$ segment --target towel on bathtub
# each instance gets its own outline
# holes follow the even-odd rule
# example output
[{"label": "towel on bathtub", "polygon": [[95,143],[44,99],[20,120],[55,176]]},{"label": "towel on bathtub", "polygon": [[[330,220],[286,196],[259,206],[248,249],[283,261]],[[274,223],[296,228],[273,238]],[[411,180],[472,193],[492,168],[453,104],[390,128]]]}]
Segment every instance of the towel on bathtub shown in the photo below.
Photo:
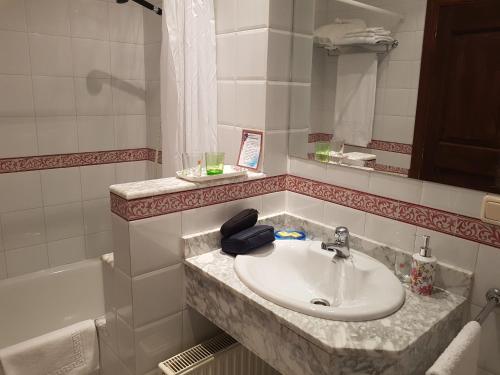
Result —
[{"label": "towel on bathtub", "polygon": [[99,366],[99,354],[97,337],[95,325],[93,320],[86,320],[58,330],[8,347],[0,350],[0,375],[84,375],[97,373]]}]

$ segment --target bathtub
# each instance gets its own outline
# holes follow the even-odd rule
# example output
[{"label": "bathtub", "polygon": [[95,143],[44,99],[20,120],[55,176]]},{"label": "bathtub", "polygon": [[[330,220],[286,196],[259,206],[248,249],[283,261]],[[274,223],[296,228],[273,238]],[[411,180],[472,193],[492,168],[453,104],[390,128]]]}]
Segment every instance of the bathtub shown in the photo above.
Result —
[{"label": "bathtub", "polygon": [[104,314],[104,303],[102,273],[102,264],[100,259],[92,259],[16,277],[0,281],[0,349],[83,320],[91,318],[96,318]]}]

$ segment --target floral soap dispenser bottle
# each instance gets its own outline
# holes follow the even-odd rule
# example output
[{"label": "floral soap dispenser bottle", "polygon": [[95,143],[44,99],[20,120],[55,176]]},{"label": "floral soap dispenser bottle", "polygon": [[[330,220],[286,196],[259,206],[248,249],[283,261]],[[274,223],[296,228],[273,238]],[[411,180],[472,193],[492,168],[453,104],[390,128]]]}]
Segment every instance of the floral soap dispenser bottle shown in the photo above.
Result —
[{"label": "floral soap dispenser bottle", "polygon": [[431,255],[431,250],[429,247],[430,236],[423,236],[424,241],[424,245],[420,248],[420,252],[413,255],[410,279],[410,287],[413,292],[420,295],[431,296],[434,282],[435,269],[437,261],[436,257]]}]

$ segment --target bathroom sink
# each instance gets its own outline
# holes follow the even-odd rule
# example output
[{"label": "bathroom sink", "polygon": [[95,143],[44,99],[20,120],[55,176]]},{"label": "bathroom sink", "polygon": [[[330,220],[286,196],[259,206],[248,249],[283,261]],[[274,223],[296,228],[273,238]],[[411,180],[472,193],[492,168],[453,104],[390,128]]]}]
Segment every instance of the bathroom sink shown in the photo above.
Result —
[{"label": "bathroom sink", "polygon": [[351,257],[347,259],[334,258],[334,253],[322,250],[320,241],[286,241],[276,241],[248,255],[238,255],[235,260],[235,271],[242,282],[254,292],[262,297],[283,307],[308,315],[325,319],[347,321],[363,321],[381,318],[392,314],[401,307],[405,299],[405,292],[400,282],[388,268],[378,261],[358,251],[351,249]]}]

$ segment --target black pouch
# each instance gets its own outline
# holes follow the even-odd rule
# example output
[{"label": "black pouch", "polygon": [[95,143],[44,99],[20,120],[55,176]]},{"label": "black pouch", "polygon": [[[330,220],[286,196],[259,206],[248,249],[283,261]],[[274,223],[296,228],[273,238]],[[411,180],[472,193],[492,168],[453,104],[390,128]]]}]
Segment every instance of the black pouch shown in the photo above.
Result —
[{"label": "black pouch", "polygon": [[258,225],[242,231],[230,237],[224,238],[221,241],[222,250],[226,253],[234,255],[245,254],[264,245],[271,243],[275,240],[274,229],[272,226],[264,225]]},{"label": "black pouch", "polygon": [[220,231],[223,237],[229,237],[248,228],[253,227],[256,223],[258,219],[258,211],[254,209],[245,209],[231,218],[227,221],[221,226]]}]

